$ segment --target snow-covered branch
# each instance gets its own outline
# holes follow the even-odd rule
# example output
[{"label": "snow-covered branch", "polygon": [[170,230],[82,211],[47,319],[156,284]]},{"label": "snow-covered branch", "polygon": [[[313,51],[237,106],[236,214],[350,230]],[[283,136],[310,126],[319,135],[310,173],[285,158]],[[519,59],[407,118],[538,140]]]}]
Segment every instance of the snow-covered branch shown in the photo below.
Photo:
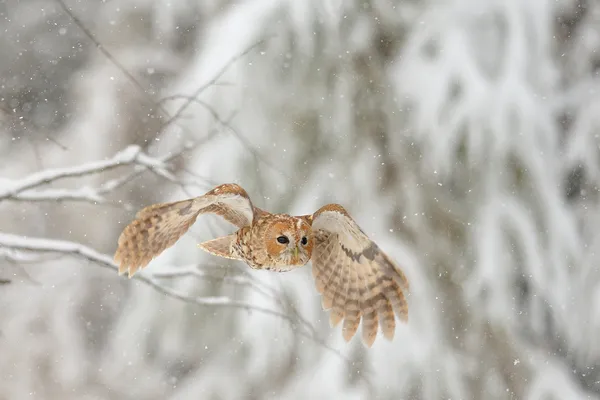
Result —
[{"label": "snow-covered branch", "polygon": [[[188,265],[180,267],[173,267],[167,271],[151,273],[142,271],[131,278],[146,284],[155,290],[169,297],[191,304],[202,306],[224,307],[237,308],[267,314],[284,320],[294,329],[299,328],[296,333],[311,340],[335,354],[346,362],[350,364],[349,360],[337,350],[331,347],[322,339],[318,337],[314,327],[294,310],[292,309],[290,314],[272,309],[253,305],[224,296],[216,296],[204,297],[187,295],[161,283],[161,279],[188,276],[193,276],[199,278],[210,278],[217,279],[216,275],[199,270],[197,265]],[[110,270],[117,272],[119,267],[113,262],[112,258],[80,243],[68,241],[19,236],[0,232],[0,253],[11,254],[13,255],[17,252],[50,253],[78,257]],[[226,277],[227,282],[237,284],[248,285],[262,294],[271,297],[276,301],[275,292],[269,293],[263,290],[250,279],[244,276]]]},{"label": "snow-covered branch", "polygon": [[[118,271],[118,267],[108,255],[100,253],[93,249],[84,245],[77,243],[68,241],[26,237],[4,233],[0,233],[0,249],[7,249],[20,251],[46,253],[55,253],[83,258],[100,266],[114,271]],[[158,278],[171,276],[172,277],[176,274],[166,275],[158,275],[139,273],[132,278],[149,285],[159,291],[172,297],[188,302],[200,305],[228,306],[268,313],[289,320],[289,317],[276,311],[262,308],[238,302],[226,297],[190,297],[184,294],[179,293],[170,288],[166,288],[158,283]],[[184,274],[190,274],[192,268],[185,268]],[[197,272],[197,276],[202,276],[202,272]]]},{"label": "snow-covered branch", "polygon": [[[38,202],[45,201],[82,201],[96,203],[106,203],[105,195],[122,186],[143,172],[148,170],[165,179],[172,182],[181,183],[168,171],[168,162],[188,149],[189,145],[183,147],[181,151],[167,157],[153,158],[143,153],[139,146],[130,146],[108,160],[92,162],[77,166],[44,170],[19,180],[0,180],[0,201],[5,200]],[[123,166],[134,165],[134,171],[121,177],[107,181],[97,187],[84,186],[77,189],[37,189],[42,186],[63,179],[81,177],[105,172]]]},{"label": "snow-covered branch", "polygon": [[23,201],[79,200],[98,202],[103,202],[102,194],[115,184],[107,185],[102,191],[87,187],[73,190],[67,189],[55,189],[33,190],[39,187],[62,179],[80,177],[105,172],[126,165],[133,165],[150,170],[160,176],[170,180],[175,180],[164,161],[149,156],[143,153],[141,147],[132,145],[121,151],[108,160],[96,161],[73,167],[49,169],[32,174],[20,180],[3,180],[0,190],[0,201],[9,199]]},{"label": "snow-covered branch", "polygon": [[[272,315],[283,319],[293,325],[302,325],[310,331],[315,331],[306,321],[299,321],[281,312],[240,302],[224,296],[212,297],[192,297],[160,284],[160,278],[171,278],[192,275],[200,278],[213,277],[217,276],[204,273],[195,266],[182,267],[180,272],[175,266],[171,271],[160,273],[150,273],[143,271],[133,276],[132,278],[144,283],[167,296],[198,305],[211,306],[220,306],[240,308],[250,311],[255,311]],[[60,240],[26,237],[4,233],[0,233],[0,250],[7,251],[35,252],[40,253],[51,253],[74,256],[85,259],[100,266],[118,272],[118,267],[113,261],[111,257],[79,243]],[[228,281],[240,284],[251,284],[249,279],[241,277],[231,277]]]}]

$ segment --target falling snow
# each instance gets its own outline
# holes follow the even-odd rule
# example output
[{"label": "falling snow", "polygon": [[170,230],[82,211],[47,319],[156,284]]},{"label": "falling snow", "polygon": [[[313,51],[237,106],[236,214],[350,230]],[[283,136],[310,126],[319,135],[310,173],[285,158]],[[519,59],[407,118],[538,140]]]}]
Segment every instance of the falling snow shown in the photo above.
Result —
[{"label": "falling snow", "polygon": [[[47,3],[6,0],[0,10],[0,223],[0,398],[13,399],[243,399],[341,398],[346,399],[600,399],[599,282],[600,185],[598,48],[600,3],[565,0],[445,1],[330,1],[246,2],[126,1]],[[380,340],[366,350],[358,337],[346,344],[316,296],[310,266],[284,274],[266,273],[203,254],[195,244],[232,230],[212,216],[199,218],[189,234],[132,280],[118,276],[112,258],[119,232],[143,205],[200,195],[223,181],[243,184],[258,207],[298,215],[309,214],[328,202],[341,203],[404,269],[411,283],[408,324],[399,323],[394,342]]]}]

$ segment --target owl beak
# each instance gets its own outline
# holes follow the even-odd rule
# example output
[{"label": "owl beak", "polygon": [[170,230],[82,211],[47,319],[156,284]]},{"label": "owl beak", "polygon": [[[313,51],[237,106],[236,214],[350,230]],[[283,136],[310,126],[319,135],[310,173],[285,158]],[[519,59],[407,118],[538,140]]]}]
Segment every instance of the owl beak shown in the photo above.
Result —
[{"label": "owl beak", "polygon": [[297,259],[298,257],[298,249],[297,245],[294,249],[294,258]]}]

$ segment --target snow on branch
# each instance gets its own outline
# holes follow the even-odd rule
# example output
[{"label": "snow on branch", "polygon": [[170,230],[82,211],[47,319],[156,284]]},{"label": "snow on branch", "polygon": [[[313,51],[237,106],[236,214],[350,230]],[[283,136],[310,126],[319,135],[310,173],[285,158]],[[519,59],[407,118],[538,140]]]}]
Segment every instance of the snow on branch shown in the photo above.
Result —
[{"label": "snow on branch", "polygon": [[[166,278],[174,278],[180,276],[192,276],[203,278],[209,276],[198,269],[197,265],[190,265],[181,267],[173,267],[162,273],[150,273],[143,271],[135,275],[131,278],[139,281],[151,287],[160,293],[183,302],[200,306],[215,306],[236,308],[263,313],[280,318],[288,323],[298,334],[311,340],[335,354],[350,365],[349,359],[335,349],[331,347],[322,339],[318,337],[314,327],[294,310],[289,314],[275,310],[237,301],[225,296],[215,296],[209,297],[189,296],[165,285],[161,284],[160,280]],[[51,253],[77,257],[114,271],[118,272],[118,266],[113,262],[112,258],[80,243],[68,241],[29,237],[10,234],[0,232],[0,253],[30,252],[35,253]],[[231,282],[248,284],[250,279],[242,277],[232,277]],[[253,285],[254,290],[259,290],[259,286]],[[261,290],[261,294],[270,295]]]},{"label": "snow on branch", "polygon": [[[76,242],[19,236],[0,232],[0,250],[7,251],[15,251],[41,253],[54,253],[73,256],[85,259],[100,266],[118,272],[118,267],[110,256],[98,252],[91,248]],[[208,276],[195,267],[188,266],[179,271],[175,268],[169,272],[152,274],[146,273],[135,274],[132,278],[144,283],[167,296],[198,305],[225,306],[266,313],[283,319],[294,325],[298,322],[287,315],[277,311],[236,301],[224,296],[214,297],[190,297],[173,289],[160,284],[159,279],[164,278],[189,275],[200,277]],[[232,281],[248,283],[240,278]]]},{"label": "snow on branch", "polygon": [[[114,271],[118,271],[118,267],[108,255],[100,253],[93,249],[79,243],[67,241],[38,238],[26,237],[4,233],[0,233],[0,250],[7,250],[46,253],[57,253],[65,255],[70,255],[86,259],[91,262]],[[250,309],[268,313],[279,316],[285,319],[290,318],[275,311],[260,308],[236,302],[226,297],[210,297],[206,298],[196,297],[193,298],[163,287],[156,281],[161,275],[154,276],[149,274],[137,274],[131,279],[136,279],[158,290],[163,293],[175,298],[200,305],[219,305]],[[186,273],[190,273],[190,268],[186,268]]]},{"label": "snow on branch", "polygon": [[124,182],[120,179],[108,182],[98,189],[87,187],[76,189],[55,189],[33,190],[39,187],[62,179],[80,177],[100,173],[127,165],[134,165],[149,170],[162,177],[171,181],[176,180],[169,171],[165,160],[153,158],[143,153],[139,146],[132,145],[119,152],[107,160],[92,162],[73,167],[49,169],[32,174],[20,180],[0,180],[0,200],[35,201],[82,200],[99,203],[104,201],[103,194],[119,186]]}]

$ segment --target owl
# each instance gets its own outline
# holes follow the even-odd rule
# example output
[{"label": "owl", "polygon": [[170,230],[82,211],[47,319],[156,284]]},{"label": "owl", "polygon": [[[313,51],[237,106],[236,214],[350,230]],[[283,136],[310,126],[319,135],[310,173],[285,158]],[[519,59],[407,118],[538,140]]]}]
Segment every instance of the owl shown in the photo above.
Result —
[{"label": "owl", "polygon": [[198,197],[180,201],[151,205],[139,211],[135,218],[123,231],[118,240],[115,261],[119,266],[119,275],[127,272],[130,277],[178,240],[195,222],[200,214],[215,213],[239,228],[235,233],[201,243],[197,246],[214,255],[244,262],[252,269],[283,272],[304,266],[310,261],[317,291],[321,294],[323,310],[330,310],[330,323],[333,328],[343,320],[342,333],[346,342],[354,337],[362,320],[362,341],[369,348],[374,343],[379,326],[385,338],[392,341],[396,327],[395,315],[405,323],[408,318],[408,307],[405,295],[410,287],[403,272],[364,232],[340,204],[327,204],[311,215],[293,216],[285,214],[273,214],[254,206],[246,191],[237,184],[223,184]]}]

